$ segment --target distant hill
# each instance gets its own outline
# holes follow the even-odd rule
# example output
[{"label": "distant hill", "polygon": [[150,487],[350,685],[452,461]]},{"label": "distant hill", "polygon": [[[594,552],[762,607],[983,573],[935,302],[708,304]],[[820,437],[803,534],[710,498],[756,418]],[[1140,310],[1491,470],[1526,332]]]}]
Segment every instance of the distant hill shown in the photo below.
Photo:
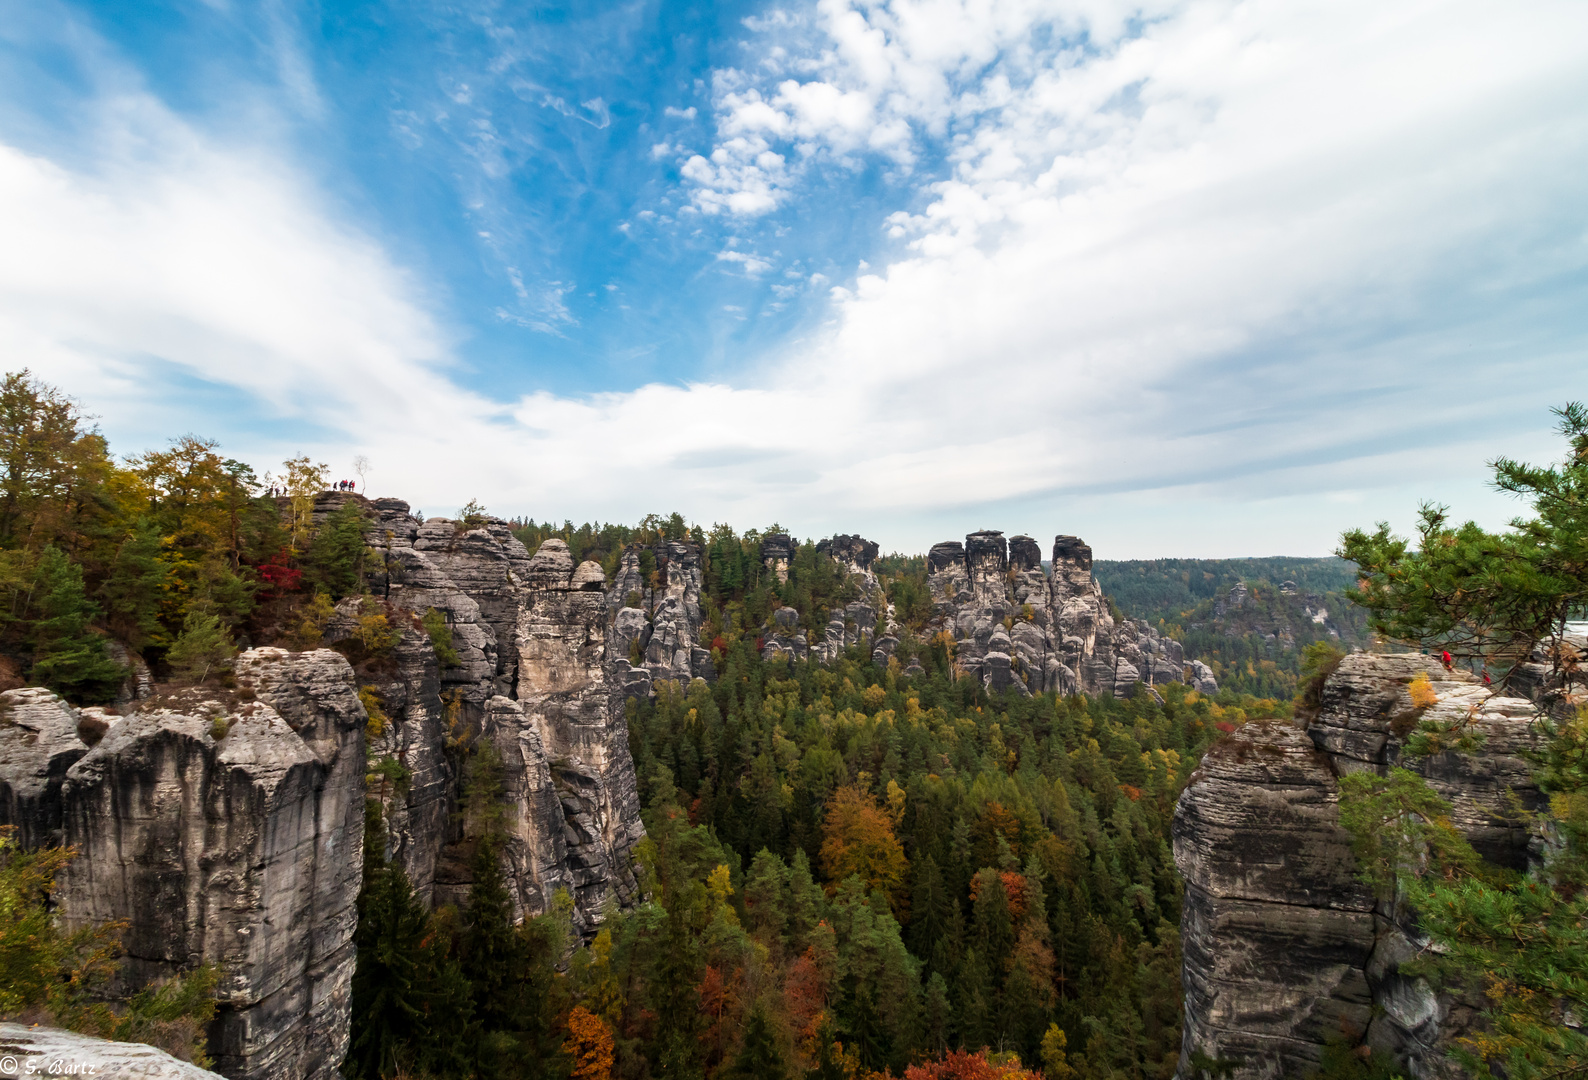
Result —
[{"label": "distant hill", "polygon": [[1199,559],[1173,558],[1150,560],[1096,561],[1092,570],[1103,589],[1123,611],[1137,618],[1174,621],[1203,602],[1227,593],[1238,582],[1294,582],[1302,593],[1342,592],[1355,581],[1355,565],[1337,557],[1313,558],[1272,557],[1235,559]]},{"label": "distant hill", "polygon": [[1335,640],[1344,649],[1371,644],[1365,611],[1349,603],[1343,591],[1355,581],[1355,565],[1337,558],[1271,558],[1218,560],[1174,559],[1095,562],[1094,574],[1115,605],[1125,614],[1157,625],[1184,644],[1185,654],[1212,665],[1221,688],[1267,697],[1290,697],[1296,690],[1302,649],[1316,640]]}]

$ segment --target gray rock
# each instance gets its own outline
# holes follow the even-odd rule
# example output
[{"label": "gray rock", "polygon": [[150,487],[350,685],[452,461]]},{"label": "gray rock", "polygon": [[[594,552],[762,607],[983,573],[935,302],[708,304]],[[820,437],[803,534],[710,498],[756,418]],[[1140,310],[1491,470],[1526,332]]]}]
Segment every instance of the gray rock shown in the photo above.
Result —
[{"label": "gray rock", "polygon": [[788,570],[795,553],[795,545],[790,536],[784,533],[772,533],[765,536],[761,542],[760,551],[763,566],[775,575],[780,583],[786,582],[788,578]]},{"label": "gray rock", "polygon": [[[1339,1037],[1374,1048],[1415,1079],[1460,1076],[1446,1052],[1467,1030],[1476,1007],[1401,972],[1400,965],[1424,949],[1413,922],[1391,902],[1375,898],[1358,879],[1348,835],[1339,827],[1338,775],[1365,770],[1383,773],[1396,764],[1419,773],[1454,806],[1451,819],[1487,858],[1518,869],[1526,865],[1529,839],[1525,825],[1506,812],[1513,799],[1526,811],[1543,803],[1522,754],[1534,744],[1532,703],[1492,695],[1471,677],[1419,655],[1382,656],[1359,653],[1347,657],[1323,687],[1321,707],[1305,726],[1281,721],[1250,722],[1208,752],[1179,800],[1172,830],[1176,863],[1187,884],[1182,928],[1186,1001],[1181,1076],[1187,1075],[1192,1053],[1240,1060],[1236,1080],[1303,1075],[1317,1069],[1326,1042]],[[1469,721],[1486,739],[1481,754],[1403,758],[1404,739],[1421,719]],[[1415,709],[1406,686],[1425,673],[1438,701]]]},{"label": "gray rock", "polygon": [[299,654],[264,648],[243,653],[236,662],[241,700],[213,700],[196,691],[177,707],[148,708],[117,725],[68,771],[61,793],[65,839],[81,852],[61,874],[59,896],[68,928],[125,919],[123,979],[136,984],[207,961],[222,965],[221,1010],[211,1032],[211,1054],[232,1078],[333,1078],[347,1048],[356,900],[362,855],[366,717],[345,659],[328,650]]},{"label": "gray rock", "polygon": [[879,546],[874,542],[857,535],[842,534],[817,543],[816,550],[820,553],[825,552],[852,574],[870,575],[871,566],[879,551]]},{"label": "gray rock", "polygon": [[218,1074],[176,1058],[165,1052],[144,1044],[117,1042],[59,1029],[4,1022],[0,1026],[0,1054],[19,1060],[15,1072],[3,1075],[47,1077],[53,1076],[136,1077],[145,1080],[222,1080]]},{"label": "gray rock", "polygon": [[[1006,683],[1003,660],[987,661],[991,653],[1007,654],[1009,677],[1022,691],[1127,695],[1139,680],[1159,699],[1155,686],[1189,679],[1181,643],[1162,636],[1157,629],[1133,622],[1118,625],[1092,573],[1092,550],[1075,536],[1055,536],[1051,572],[1044,572],[1036,542],[1024,534],[1005,541],[1001,532],[988,530],[968,535],[964,543],[946,542],[934,545],[927,558],[928,587],[937,613],[937,628],[951,632],[956,644],[955,660],[961,670],[979,677],[988,685]],[[1211,671],[1204,666],[1196,674],[1205,693],[1218,691]],[[996,625],[1008,620],[1014,624],[1007,634]]]},{"label": "gray rock", "polygon": [[54,693],[42,688],[23,688],[0,692],[0,822],[17,827],[17,842],[28,849],[62,842],[61,789],[69,768],[90,751],[79,734],[80,715]]}]

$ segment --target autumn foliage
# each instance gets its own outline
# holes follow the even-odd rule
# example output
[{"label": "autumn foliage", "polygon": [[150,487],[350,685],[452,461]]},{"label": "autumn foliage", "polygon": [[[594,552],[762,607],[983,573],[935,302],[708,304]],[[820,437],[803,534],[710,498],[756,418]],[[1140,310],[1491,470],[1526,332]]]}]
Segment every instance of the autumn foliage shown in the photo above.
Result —
[{"label": "autumn foliage", "polygon": [[1005,1063],[992,1060],[984,1049],[976,1053],[960,1050],[950,1051],[941,1060],[910,1066],[905,1070],[904,1080],[1043,1080],[1040,1073],[1023,1068],[1017,1058]]},{"label": "autumn foliage", "polygon": [[908,865],[903,847],[896,838],[891,818],[872,798],[856,787],[850,786],[837,790],[827,810],[820,853],[821,865],[829,881],[835,884],[857,874],[869,887],[879,889],[897,904],[904,894]]},{"label": "autumn foliage", "polygon": [[601,1018],[581,1005],[572,1009],[567,1022],[569,1034],[561,1049],[573,1059],[571,1077],[575,1080],[609,1080],[614,1058],[614,1039],[611,1030]]}]

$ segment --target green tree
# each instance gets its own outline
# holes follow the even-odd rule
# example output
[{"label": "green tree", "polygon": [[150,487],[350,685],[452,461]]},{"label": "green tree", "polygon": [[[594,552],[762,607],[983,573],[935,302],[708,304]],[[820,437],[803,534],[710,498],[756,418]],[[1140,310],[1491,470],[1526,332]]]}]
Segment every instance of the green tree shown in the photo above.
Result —
[{"label": "green tree", "polygon": [[82,568],[71,562],[63,552],[53,546],[43,550],[35,586],[34,619],[31,629],[33,656],[30,678],[82,704],[98,704],[113,701],[127,670],[107,656],[104,638],[89,626],[98,614],[98,608],[86,595]]},{"label": "green tree", "polygon": [[[1537,724],[1546,746],[1538,757],[1540,786],[1551,800],[1540,826],[1551,839],[1540,862],[1519,878],[1485,865],[1449,820],[1449,806],[1410,770],[1394,769],[1383,777],[1360,773],[1341,779],[1341,819],[1353,838],[1362,874],[1381,894],[1401,897],[1436,948],[1404,969],[1465,985],[1487,1003],[1484,1028],[1461,1042],[1453,1056],[1475,1076],[1523,1079],[1579,1075],[1588,1069],[1588,1035],[1559,1017],[1588,1014],[1588,714],[1565,703],[1583,679],[1564,627],[1588,600],[1588,410],[1574,403],[1556,412],[1570,451],[1563,467],[1537,468],[1502,459],[1494,462],[1497,488],[1530,497],[1536,516],[1514,520],[1508,533],[1487,534],[1472,524],[1449,528],[1443,508],[1424,507],[1417,548],[1379,528],[1375,534],[1346,533],[1341,552],[1361,562],[1364,579],[1359,594],[1382,631],[1397,639],[1442,644],[1461,654],[1514,665],[1539,646],[1551,660],[1553,685],[1546,684]],[[1473,743],[1425,726],[1408,744],[1408,756]]]},{"label": "green tree", "polygon": [[237,650],[218,616],[189,611],[181,633],[167,654],[167,659],[177,679],[197,683],[202,682],[213,672],[221,668],[236,654]]},{"label": "green tree", "polygon": [[363,507],[358,503],[350,500],[333,512],[317,529],[304,557],[304,578],[308,584],[326,590],[335,601],[362,590],[362,574],[366,550],[364,537],[368,522]]},{"label": "green tree", "polygon": [[105,600],[107,621],[113,632],[131,648],[140,651],[150,646],[165,645],[171,637],[160,621],[170,570],[162,558],[162,543],[158,528],[149,517],[141,517],[125,540],[118,546],[101,594]]},{"label": "green tree", "polygon": [[1393,535],[1382,522],[1372,534],[1358,529],[1344,534],[1338,554],[1360,566],[1361,583],[1349,596],[1372,612],[1373,628],[1393,640],[1448,649],[1454,656],[1498,665],[1507,674],[1541,645],[1558,678],[1575,660],[1575,651],[1565,643],[1566,624],[1588,610],[1588,408],[1574,402],[1557,411],[1559,430],[1569,444],[1564,465],[1538,468],[1501,457],[1492,463],[1496,489],[1529,499],[1535,516],[1512,520],[1508,533],[1488,533],[1471,522],[1455,526],[1446,506],[1422,505],[1416,542]]},{"label": "green tree", "polygon": [[79,467],[86,452],[92,454],[96,443],[102,449],[102,442],[96,435],[79,430],[83,419],[75,403],[58,390],[38,381],[26,370],[6,374],[0,385],[0,546],[9,547],[50,543],[55,537],[63,507],[78,484]]},{"label": "green tree", "polygon": [[384,856],[385,833],[377,804],[366,804],[364,877],[357,902],[359,917],[355,939],[356,963],[352,985],[352,1037],[343,1071],[358,1080],[396,1077],[417,1069],[444,1075],[468,1075],[473,1057],[472,1035],[475,1031],[468,983],[448,949],[451,938],[439,914],[428,917],[401,866],[389,863]]},{"label": "green tree", "polygon": [[736,1080],[784,1080],[788,1074],[788,1067],[764,1007],[758,1003],[751,1010],[745,1025],[742,1044],[726,1074]]},{"label": "green tree", "polygon": [[432,607],[427,609],[422,619],[422,625],[431,641],[440,668],[458,667],[461,663],[461,658],[454,647],[453,636],[446,614]]}]

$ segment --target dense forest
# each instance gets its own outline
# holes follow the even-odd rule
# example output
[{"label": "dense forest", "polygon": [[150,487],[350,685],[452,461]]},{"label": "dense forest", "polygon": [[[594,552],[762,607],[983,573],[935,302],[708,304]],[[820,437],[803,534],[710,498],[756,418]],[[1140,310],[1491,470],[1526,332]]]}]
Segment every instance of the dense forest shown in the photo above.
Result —
[{"label": "dense forest", "polygon": [[[924,561],[891,556],[873,566],[905,622],[906,647],[927,665],[926,675],[904,678],[896,659],[881,667],[861,648],[832,665],[761,659],[755,644],[773,608],[792,605],[812,629],[858,588],[812,541],[799,542],[785,583],[762,567],[759,530],[691,529],[677,514],[632,527],[514,524],[529,547],[557,535],[582,558],[613,561],[627,542],[690,538],[703,546],[705,629],[719,663],[716,683],[662,684],[654,701],[631,703],[628,720],[648,836],[639,853],[648,899],[630,912],[610,911],[598,935],[552,973],[567,944],[567,913],[556,911],[508,931],[507,896],[492,856],[481,860],[466,910],[423,915],[396,867],[369,867],[361,957],[394,956],[411,971],[361,963],[351,1072],[362,1077],[461,1070],[518,1076],[967,1076],[1170,1077],[1179,1056],[1179,887],[1167,837],[1174,800],[1206,745],[1249,717],[1286,712],[1288,704],[1225,693],[1216,701],[1170,685],[1163,701],[990,697],[976,680],[955,679],[945,645],[913,637],[928,621],[910,602],[924,593]],[[470,802],[489,818],[494,765],[476,760]],[[410,986],[405,997],[375,988]]]},{"label": "dense forest", "polygon": [[1225,596],[1237,582],[1294,583],[1301,594],[1341,593],[1356,583],[1355,565],[1337,557],[1311,558],[1273,557],[1265,558],[1207,559],[1095,560],[1093,574],[1118,605],[1133,616],[1155,623],[1159,620],[1175,621],[1201,604]]},{"label": "dense forest", "polygon": [[[482,843],[468,904],[425,912],[398,868],[382,862],[380,804],[370,804],[349,1076],[836,1077],[1168,1077],[1179,1053],[1179,884],[1169,852],[1168,824],[1175,797],[1207,744],[1249,717],[1286,712],[1288,703],[1223,692],[1216,701],[1173,685],[1157,701],[990,697],[977,681],[956,678],[945,644],[913,640],[927,673],[912,678],[856,649],[832,666],[761,660],[754,642],[772,609],[791,604],[813,630],[858,587],[809,540],[799,543],[785,583],[763,571],[758,545],[766,530],[703,529],[674,514],[629,526],[513,525],[532,549],[549,535],[564,536],[579,555],[612,564],[627,545],[691,538],[704,553],[706,633],[719,661],[715,684],[667,685],[627,716],[648,834],[638,853],[645,900],[627,912],[613,909],[590,941],[573,936],[566,903],[515,926],[491,842]],[[334,602],[363,592],[371,559],[357,501],[316,523],[310,512],[331,473],[302,456],[263,476],[198,436],[119,460],[68,398],[21,372],[5,378],[0,400],[0,687],[43,683],[79,705],[117,700],[140,660],[162,688],[228,680],[227,661],[250,643],[316,647]],[[0,933],[37,945],[8,969],[75,971],[110,954],[53,937],[42,898],[56,863],[0,850],[0,888],[19,897]],[[929,629],[921,561],[894,557],[877,565],[909,636]],[[465,813],[490,836],[501,809],[497,762],[464,744]],[[183,1029],[201,1057],[206,973],[162,993],[160,1021]],[[50,977],[0,1008],[72,1022],[86,1006],[60,998]],[[420,618],[373,604],[370,633],[339,648],[381,648],[381,620]],[[128,1031],[138,1005],[95,1029]],[[485,515],[471,502],[458,519]]]},{"label": "dense forest", "polygon": [[1356,584],[1354,564],[1339,558],[1312,559],[1275,557],[1219,560],[1171,559],[1095,562],[1093,572],[1113,602],[1128,614],[1152,623],[1184,645],[1186,657],[1201,660],[1212,668],[1220,686],[1240,693],[1289,699],[1299,691],[1308,646],[1320,642],[1345,650],[1374,647],[1366,612],[1352,603],[1346,592]]}]

